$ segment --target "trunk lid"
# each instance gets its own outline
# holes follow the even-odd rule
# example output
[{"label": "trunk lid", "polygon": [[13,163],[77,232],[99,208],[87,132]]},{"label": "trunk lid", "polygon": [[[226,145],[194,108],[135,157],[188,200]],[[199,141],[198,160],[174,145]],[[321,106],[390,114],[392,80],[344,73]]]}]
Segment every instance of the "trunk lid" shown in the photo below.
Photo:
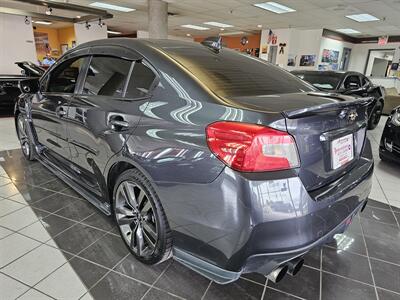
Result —
[{"label": "trunk lid", "polygon": [[301,164],[299,171],[299,176],[308,192],[317,189],[336,180],[353,168],[359,159],[365,141],[367,121],[367,107],[375,100],[371,98],[356,98],[334,94],[313,92],[309,93],[273,95],[254,97],[243,97],[232,99],[247,108],[268,113],[274,113],[281,112],[285,118],[287,131],[294,137],[297,145]]}]

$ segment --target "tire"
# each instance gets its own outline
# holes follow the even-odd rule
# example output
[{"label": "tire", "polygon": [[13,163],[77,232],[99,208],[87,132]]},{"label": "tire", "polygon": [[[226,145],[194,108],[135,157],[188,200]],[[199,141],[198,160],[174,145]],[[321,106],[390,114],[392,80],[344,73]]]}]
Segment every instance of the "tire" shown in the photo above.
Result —
[{"label": "tire", "polygon": [[137,169],[130,169],[123,172],[118,178],[113,191],[113,214],[119,229],[122,238],[125,244],[133,255],[141,262],[150,265],[158,263],[168,259],[172,256],[172,236],[167,219],[159,199],[149,180]]},{"label": "tire", "polygon": [[27,130],[27,126],[29,126],[28,122],[27,122],[22,114],[17,115],[17,121],[16,123],[18,139],[19,139],[21,145],[21,149],[23,154],[26,159],[30,161],[34,161],[35,159],[35,155],[34,153],[35,149],[33,144],[30,138]]},{"label": "tire", "polygon": [[381,118],[383,107],[383,103],[380,101],[379,101],[372,112],[368,122],[368,129],[372,130],[373,129],[377,127]]}]

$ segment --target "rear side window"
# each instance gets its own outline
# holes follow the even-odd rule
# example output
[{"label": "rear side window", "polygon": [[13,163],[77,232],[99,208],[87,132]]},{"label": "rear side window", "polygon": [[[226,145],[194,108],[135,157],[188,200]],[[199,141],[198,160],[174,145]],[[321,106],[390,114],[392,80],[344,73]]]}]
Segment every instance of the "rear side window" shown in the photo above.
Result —
[{"label": "rear side window", "polygon": [[344,82],[344,87],[347,89],[352,89],[359,88],[360,86],[360,80],[359,76],[355,75],[351,75],[347,77]]},{"label": "rear side window", "polygon": [[74,93],[78,77],[83,65],[84,58],[73,59],[68,60],[55,67],[55,69],[51,71],[49,80],[47,86],[47,92],[62,93]]},{"label": "rear side window", "polygon": [[149,91],[156,76],[152,70],[140,61],[136,61],[134,66],[127,89],[126,96],[128,98],[134,98],[143,97],[147,95]]},{"label": "rear side window", "polygon": [[126,81],[128,77],[131,65],[131,61],[113,57],[99,56],[94,56],[91,60],[83,88],[82,94],[93,95],[111,96],[118,97],[123,97],[124,90]]}]

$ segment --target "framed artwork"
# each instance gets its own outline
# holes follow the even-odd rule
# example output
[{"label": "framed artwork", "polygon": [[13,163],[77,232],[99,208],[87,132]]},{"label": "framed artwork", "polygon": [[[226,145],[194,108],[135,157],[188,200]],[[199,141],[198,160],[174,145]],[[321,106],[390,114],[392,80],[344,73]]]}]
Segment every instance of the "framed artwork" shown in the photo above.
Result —
[{"label": "framed artwork", "polygon": [[303,55],[300,57],[300,61],[299,65],[301,66],[310,67],[315,65],[316,59],[316,55]]},{"label": "framed artwork", "polygon": [[322,62],[325,63],[330,63],[330,64],[334,63],[338,63],[339,53],[339,51],[334,50],[324,49],[322,55]]},{"label": "framed artwork", "polygon": [[61,44],[61,53],[64,54],[67,50],[68,52],[68,44]]}]

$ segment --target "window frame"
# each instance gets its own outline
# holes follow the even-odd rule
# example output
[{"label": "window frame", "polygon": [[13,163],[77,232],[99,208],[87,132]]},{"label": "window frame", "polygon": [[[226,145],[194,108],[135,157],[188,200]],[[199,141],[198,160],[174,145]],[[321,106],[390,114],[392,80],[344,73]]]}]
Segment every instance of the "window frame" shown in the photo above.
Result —
[{"label": "window frame", "polygon": [[348,74],[347,77],[346,75],[343,81],[343,88],[346,89],[347,89],[345,84],[347,79],[348,79],[348,78],[353,76],[358,78],[358,80],[359,88],[360,88],[362,83],[361,79],[359,75],[355,73],[350,73],[352,74]]}]

